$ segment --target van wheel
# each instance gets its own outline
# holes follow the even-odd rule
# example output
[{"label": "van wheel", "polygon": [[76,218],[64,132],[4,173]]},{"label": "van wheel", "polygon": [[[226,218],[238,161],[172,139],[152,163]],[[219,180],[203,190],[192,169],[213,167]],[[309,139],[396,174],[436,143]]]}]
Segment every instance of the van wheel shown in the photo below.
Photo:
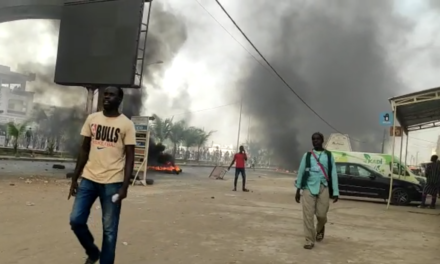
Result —
[{"label": "van wheel", "polygon": [[408,193],[407,190],[406,190],[402,188],[396,188],[392,190],[391,203],[394,205],[408,205],[411,201]]}]

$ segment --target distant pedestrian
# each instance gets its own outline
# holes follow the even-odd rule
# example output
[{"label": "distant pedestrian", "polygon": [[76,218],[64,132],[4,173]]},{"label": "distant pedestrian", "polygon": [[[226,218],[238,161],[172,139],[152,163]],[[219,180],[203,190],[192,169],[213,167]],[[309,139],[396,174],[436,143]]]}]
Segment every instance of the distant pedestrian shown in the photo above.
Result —
[{"label": "distant pedestrian", "polygon": [[423,191],[421,205],[418,207],[422,208],[426,208],[426,201],[427,195],[431,195],[431,204],[428,208],[435,209],[438,193],[439,195],[440,187],[440,162],[437,155],[433,155],[431,158],[431,163],[427,164],[425,173],[426,177],[426,184]]},{"label": "distant pedestrian", "polygon": [[25,135],[26,139],[26,148],[28,149],[32,139],[32,129],[30,128],[26,131]]},{"label": "distant pedestrian", "polygon": [[234,188],[233,191],[237,191],[237,185],[239,174],[241,174],[242,178],[242,191],[246,192],[250,191],[244,187],[246,187],[246,174],[245,169],[246,167],[247,155],[245,151],[243,146],[239,146],[239,152],[235,154],[233,159],[228,169],[229,171],[230,169],[234,163],[236,164],[234,184]]},{"label": "distant pedestrian", "polygon": [[[304,231],[306,242],[304,249],[313,249],[315,242],[319,242],[324,239],[325,231],[325,225],[327,221],[327,215],[331,197],[335,204],[338,200],[339,193],[338,182],[338,177],[335,162],[331,153],[323,148],[324,136],[320,133],[314,133],[312,136],[313,149],[303,155],[297,176],[296,185],[297,191],[295,197],[296,202],[300,204],[301,194],[301,189],[303,198],[302,202]],[[314,221],[315,214],[317,218],[317,225],[315,230]]]}]

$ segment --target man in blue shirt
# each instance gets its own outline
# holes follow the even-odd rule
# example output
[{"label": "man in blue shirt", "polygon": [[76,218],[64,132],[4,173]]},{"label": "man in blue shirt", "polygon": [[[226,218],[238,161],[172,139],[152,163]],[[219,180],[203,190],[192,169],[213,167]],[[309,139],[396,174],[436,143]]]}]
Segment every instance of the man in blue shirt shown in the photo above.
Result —
[{"label": "man in blue shirt", "polygon": [[[339,192],[338,185],[338,176],[334,159],[330,152],[323,148],[324,138],[322,134],[317,132],[312,135],[312,141],[313,147],[312,151],[305,153],[301,161],[297,176],[296,185],[297,190],[295,198],[296,202],[300,204],[301,194],[301,190],[303,190],[302,194],[303,198],[302,204],[303,210],[303,214],[304,230],[306,242],[304,249],[312,249],[316,241],[319,242],[323,240],[325,231],[325,225],[327,221],[327,215],[329,208],[330,198],[332,198],[334,203],[338,201]],[[315,214],[317,218],[317,225],[315,230],[314,219]]]}]

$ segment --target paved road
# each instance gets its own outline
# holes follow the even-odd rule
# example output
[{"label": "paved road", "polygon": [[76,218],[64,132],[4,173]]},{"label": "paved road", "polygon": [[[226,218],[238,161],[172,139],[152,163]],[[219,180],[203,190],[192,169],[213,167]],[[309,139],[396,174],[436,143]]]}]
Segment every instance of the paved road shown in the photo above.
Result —
[{"label": "paved road", "polygon": [[[21,176],[19,177],[34,176],[55,176],[64,177],[67,172],[73,171],[76,163],[70,162],[66,162],[58,163],[54,162],[38,161],[7,160],[6,160],[0,160],[0,178],[4,177]],[[208,177],[212,170],[212,168],[206,167],[190,167],[182,166],[183,173],[179,175],[167,174],[164,173],[150,172],[148,178],[158,179],[162,178],[187,177]],[[278,177],[284,177],[288,174],[278,173],[274,171],[260,170],[252,171],[254,170],[247,170],[248,178],[265,176]],[[226,174],[226,178],[229,179],[234,177],[234,169],[230,169],[232,170]],[[51,167],[55,164],[60,164],[65,166],[65,169],[54,169]]]}]

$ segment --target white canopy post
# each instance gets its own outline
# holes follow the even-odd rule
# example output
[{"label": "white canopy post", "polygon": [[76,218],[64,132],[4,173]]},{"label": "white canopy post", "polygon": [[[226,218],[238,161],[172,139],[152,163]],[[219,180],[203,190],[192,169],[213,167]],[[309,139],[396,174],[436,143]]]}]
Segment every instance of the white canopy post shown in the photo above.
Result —
[{"label": "white canopy post", "polygon": [[403,166],[402,162],[403,146],[403,134],[401,134],[400,139],[400,150],[398,170],[399,175],[398,178],[400,179],[402,175],[401,176],[402,172],[402,164]]},{"label": "white canopy post", "polygon": [[393,134],[392,137],[392,145],[391,164],[391,168],[390,170],[391,172],[389,176],[390,176],[390,182],[389,195],[387,203],[387,209],[389,208],[391,199],[392,199],[393,183],[394,162],[395,140],[395,136],[396,120],[397,110],[396,112],[396,107],[393,103],[392,105],[393,112],[392,129]]},{"label": "white canopy post", "polygon": [[405,157],[405,166],[407,166],[408,162],[407,164],[408,149],[408,144],[409,136],[407,133],[406,138],[406,142]]}]

